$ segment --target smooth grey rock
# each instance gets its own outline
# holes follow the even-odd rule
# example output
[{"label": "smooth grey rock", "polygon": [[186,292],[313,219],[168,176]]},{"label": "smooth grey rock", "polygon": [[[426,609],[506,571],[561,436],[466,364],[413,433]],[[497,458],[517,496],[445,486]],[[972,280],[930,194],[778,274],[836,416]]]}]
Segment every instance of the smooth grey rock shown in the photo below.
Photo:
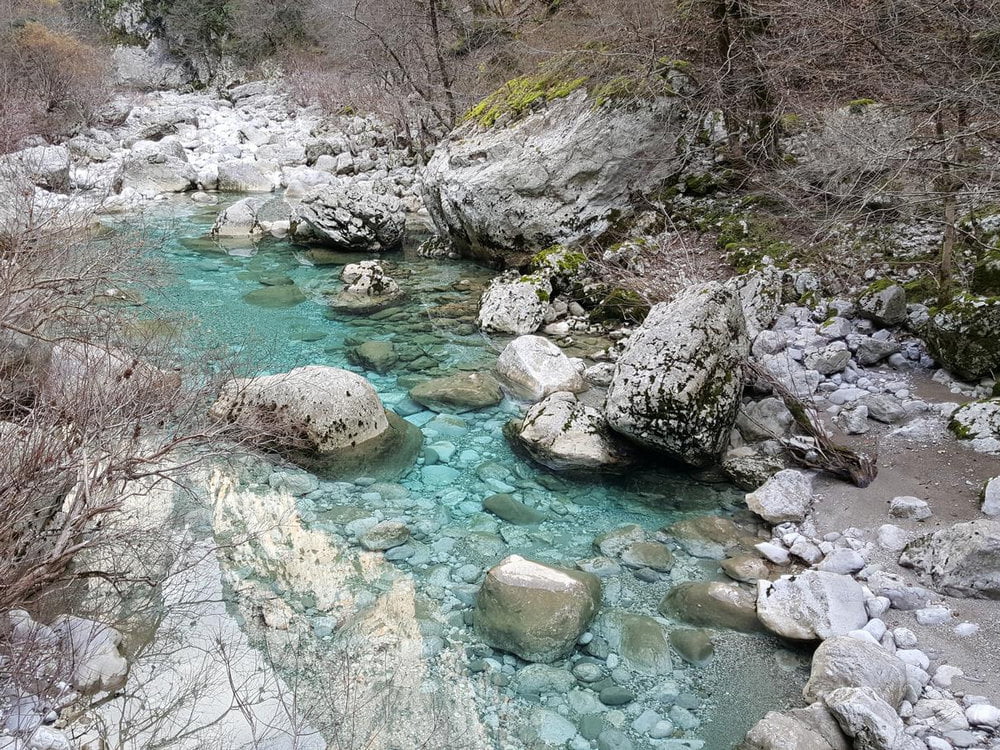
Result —
[{"label": "smooth grey rock", "polygon": [[870,687],[891,706],[897,707],[907,693],[907,673],[905,664],[894,655],[887,652],[880,646],[848,636],[834,636],[823,641],[814,653],[809,681],[802,692],[807,701],[819,700],[836,689],[844,687]]},{"label": "smooth grey rock", "polygon": [[868,620],[862,587],[851,576],[819,571],[804,571],[800,574],[784,576],[774,581],[758,580],[757,614],[761,622],[771,631],[784,637],[797,640],[821,640],[834,636],[845,635],[849,632],[864,627]]},{"label": "smooth grey rock", "polygon": [[897,750],[900,737],[904,731],[903,721],[897,714],[895,708],[887,703],[871,687],[844,687],[832,691],[824,696],[824,702],[836,719],[847,736],[854,738],[854,747],[858,750]]},{"label": "smooth grey rock", "polygon": [[507,345],[498,359],[496,366],[497,375],[518,397],[533,401],[538,401],[554,393],[561,391],[576,393],[583,391],[585,387],[579,367],[566,356],[555,344],[540,336],[519,336]]},{"label": "smooth grey rock", "polygon": [[544,466],[557,471],[572,470],[615,469],[624,467],[632,462],[633,453],[608,427],[603,415],[598,409],[580,403],[574,394],[569,392],[556,392],[530,408],[522,420],[513,420],[504,431],[508,438],[525,449],[532,458]]},{"label": "smooth grey rock", "polygon": [[477,596],[473,614],[473,622],[477,633],[492,647],[513,653],[527,661],[552,662],[569,654],[599,608],[601,601],[601,584],[599,579],[591,574],[532,561],[514,555],[504,559],[488,572]]},{"label": "smooth grey rock", "polygon": [[769,478],[762,486],[745,496],[748,507],[755,513],[770,523],[777,524],[788,522],[800,522],[804,520],[812,503],[812,478],[799,470],[787,469],[778,472]]}]

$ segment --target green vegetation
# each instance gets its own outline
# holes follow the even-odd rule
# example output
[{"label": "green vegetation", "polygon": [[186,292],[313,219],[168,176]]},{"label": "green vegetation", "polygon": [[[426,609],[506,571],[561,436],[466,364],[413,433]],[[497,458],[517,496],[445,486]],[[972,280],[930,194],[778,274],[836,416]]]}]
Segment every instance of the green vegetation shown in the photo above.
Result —
[{"label": "green vegetation", "polygon": [[559,274],[571,275],[578,271],[587,261],[587,256],[579,250],[571,250],[561,245],[554,245],[535,254],[531,259],[531,268],[536,271],[549,270]]},{"label": "green vegetation", "polygon": [[501,116],[509,115],[515,118],[523,114],[536,104],[564,98],[585,84],[587,77],[566,78],[554,71],[519,77],[508,81],[493,93],[471,108],[462,118],[463,122],[472,121],[485,128],[492,127]]}]

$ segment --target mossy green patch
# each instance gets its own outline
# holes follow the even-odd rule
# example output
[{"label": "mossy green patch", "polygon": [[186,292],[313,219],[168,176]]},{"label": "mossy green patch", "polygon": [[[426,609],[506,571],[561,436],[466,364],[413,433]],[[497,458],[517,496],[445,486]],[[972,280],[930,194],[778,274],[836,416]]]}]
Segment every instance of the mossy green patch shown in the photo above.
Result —
[{"label": "mossy green patch", "polygon": [[523,114],[536,105],[559,99],[564,98],[585,84],[587,80],[586,76],[567,78],[564,72],[554,69],[509,80],[502,86],[470,109],[462,118],[463,122],[472,121],[485,128],[492,127],[501,116],[510,115],[515,118]]}]

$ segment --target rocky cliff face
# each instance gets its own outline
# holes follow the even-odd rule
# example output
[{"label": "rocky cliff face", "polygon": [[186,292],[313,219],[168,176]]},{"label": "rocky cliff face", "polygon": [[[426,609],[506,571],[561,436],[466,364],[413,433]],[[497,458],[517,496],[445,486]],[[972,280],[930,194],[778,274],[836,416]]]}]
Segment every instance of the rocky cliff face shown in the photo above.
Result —
[{"label": "rocky cliff face", "polygon": [[424,174],[424,200],[437,227],[466,256],[509,264],[520,253],[533,253],[551,245],[609,229],[628,213],[636,194],[652,188],[680,169],[682,156],[678,143],[685,117],[677,99],[665,98],[619,107],[598,104],[581,90],[513,124],[485,127],[473,120],[455,130],[437,149]]}]

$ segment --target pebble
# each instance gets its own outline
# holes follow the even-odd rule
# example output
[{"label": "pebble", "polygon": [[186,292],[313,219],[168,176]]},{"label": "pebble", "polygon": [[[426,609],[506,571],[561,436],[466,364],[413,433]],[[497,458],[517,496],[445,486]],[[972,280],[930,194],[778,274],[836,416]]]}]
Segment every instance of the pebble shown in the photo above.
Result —
[{"label": "pebble", "polygon": [[960,637],[969,637],[976,634],[980,630],[980,626],[978,624],[969,622],[964,622],[955,626],[953,630],[956,635]]},{"label": "pebble", "polygon": [[609,706],[618,706],[627,704],[631,702],[635,699],[635,694],[629,689],[619,686],[610,686],[600,691],[599,698],[602,703]]},{"label": "pebble", "polygon": [[787,565],[790,561],[790,556],[788,550],[771,542],[762,542],[755,545],[755,548],[767,559],[773,563],[779,565]]},{"label": "pebble", "polygon": [[897,647],[904,649],[913,649],[917,647],[918,642],[916,634],[910,629],[902,627],[898,627],[893,629],[892,633]]},{"label": "pebble", "polygon": [[700,725],[700,721],[687,709],[675,704],[670,710],[669,715],[670,720],[679,728],[686,731],[697,729]]}]

